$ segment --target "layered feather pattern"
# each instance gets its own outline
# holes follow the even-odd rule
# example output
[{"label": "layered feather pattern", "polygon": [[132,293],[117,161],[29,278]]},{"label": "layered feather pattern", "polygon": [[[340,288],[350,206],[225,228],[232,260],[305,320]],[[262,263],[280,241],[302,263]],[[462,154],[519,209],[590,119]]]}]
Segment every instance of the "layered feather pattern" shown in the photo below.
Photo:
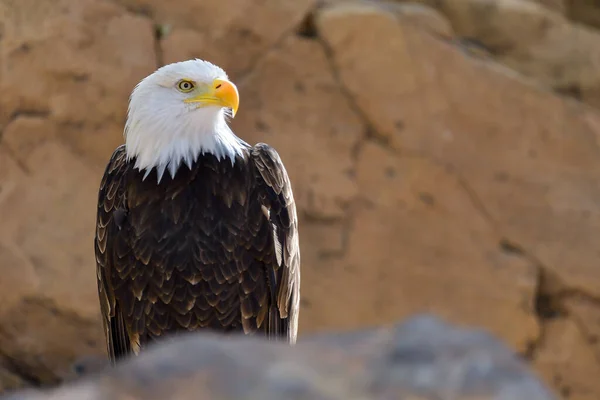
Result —
[{"label": "layered feather pattern", "polygon": [[142,179],[147,171],[135,169],[135,159],[127,160],[124,145],[116,149],[108,165],[100,185],[95,244],[99,295],[106,333],[109,357],[114,361],[144,347],[148,343],[175,332],[209,329],[221,332],[242,332],[248,334],[264,334],[269,338],[296,342],[298,323],[300,276],[300,256],[296,210],[288,175],[277,153],[269,145],[259,144],[253,147],[247,146],[235,160],[220,159],[209,153],[201,154],[191,167],[181,166],[174,177],[165,174],[157,185],[156,169],[151,171],[148,179]]}]

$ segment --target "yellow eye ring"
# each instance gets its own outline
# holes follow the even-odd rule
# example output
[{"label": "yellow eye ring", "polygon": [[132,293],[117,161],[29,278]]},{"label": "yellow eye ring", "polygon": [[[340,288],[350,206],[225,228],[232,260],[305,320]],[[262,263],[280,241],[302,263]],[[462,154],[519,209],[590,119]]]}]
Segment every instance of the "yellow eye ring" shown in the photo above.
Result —
[{"label": "yellow eye ring", "polygon": [[191,91],[195,88],[195,84],[191,81],[187,80],[180,80],[177,85],[178,90],[180,90],[182,92],[187,93]]}]

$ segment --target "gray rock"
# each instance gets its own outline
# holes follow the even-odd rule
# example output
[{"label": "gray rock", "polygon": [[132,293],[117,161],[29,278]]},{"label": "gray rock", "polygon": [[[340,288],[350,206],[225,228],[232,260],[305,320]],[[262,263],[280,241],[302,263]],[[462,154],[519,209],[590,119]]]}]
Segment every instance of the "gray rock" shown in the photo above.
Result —
[{"label": "gray rock", "polygon": [[154,400],[219,399],[308,399],[317,400],[358,399],[481,400],[550,400],[556,398],[509,348],[486,332],[455,327],[430,316],[417,316],[397,326],[339,334],[330,333],[304,338],[294,347],[250,337],[236,336],[226,337],[200,333],[187,335],[156,345],[138,357],[125,361],[118,366],[86,377],[54,390],[18,392],[2,398],[3,400],[100,399]]}]

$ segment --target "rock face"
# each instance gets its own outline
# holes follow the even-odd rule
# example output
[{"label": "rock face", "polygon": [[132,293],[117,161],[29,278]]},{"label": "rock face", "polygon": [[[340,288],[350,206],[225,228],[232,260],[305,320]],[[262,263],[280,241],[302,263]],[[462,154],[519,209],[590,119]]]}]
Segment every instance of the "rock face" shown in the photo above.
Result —
[{"label": "rock face", "polygon": [[158,345],[144,354],[98,376],[46,393],[25,392],[5,397],[5,400],[95,399],[154,400],[169,398],[174,400],[295,399],[356,399],[485,400],[553,400],[557,398],[505,346],[487,333],[453,327],[431,317],[421,316],[392,328],[341,334],[331,334],[310,338],[294,347],[246,338],[227,338],[205,335],[188,336],[170,343]]},{"label": "rock face", "polygon": [[291,176],[299,212],[303,270],[300,335],[327,330],[347,330],[392,321],[425,310],[455,322],[485,327],[528,358],[546,381],[572,400],[599,398],[600,277],[596,237],[600,227],[599,111],[559,94],[573,94],[595,106],[598,31],[570,21],[585,2],[465,0],[402,2],[341,0],[292,2],[243,0],[233,2],[181,0],[171,3],[149,0],[0,0],[0,319],[0,390],[24,386],[53,384],[70,377],[75,360],[105,355],[97,298],[93,238],[97,189],[110,152],[121,142],[128,95],[137,82],[163,63],[194,57],[207,58],[225,67],[241,92],[241,107],[231,126],[248,143],[267,142],[277,148]]},{"label": "rock face", "polygon": [[476,40],[500,62],[541,84],[574,96],[597,107],[600,103],[600,33],[594,29],[578,24],[572,24],[568,17],[595,25],[600,21],[598,5],[592,1],[586,0],[494,0],[420,0],[419,2],[434,6],[448,18],[457,36]]}]

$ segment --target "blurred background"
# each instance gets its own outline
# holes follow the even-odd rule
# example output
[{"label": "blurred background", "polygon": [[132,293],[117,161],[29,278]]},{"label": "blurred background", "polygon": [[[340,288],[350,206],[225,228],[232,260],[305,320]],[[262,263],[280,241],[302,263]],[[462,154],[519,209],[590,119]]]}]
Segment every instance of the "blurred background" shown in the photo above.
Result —
[{"label": "blurred background", "polygon": [[292,179],[299,212],[302,258],[302,288],[300,335],[394,323],[416,313],[430,312],[451,322],[488,329],[527,359],[542,378],[566,399],[600,399],[600,111],[600,2],[592,0],[431,0],[427,1],[267,0],[0,0],[0,389],[59,382],[69,376],[74,360],[106,354],[97,295],[93,246],[97,192],[103,170],[113,150],[121,143],[129,93],[137,82],[163,64],[198,57],[223,66],[241,93],[240,111],[232,123],[234,131],[249,143],[266,142],[278,149]]}]

